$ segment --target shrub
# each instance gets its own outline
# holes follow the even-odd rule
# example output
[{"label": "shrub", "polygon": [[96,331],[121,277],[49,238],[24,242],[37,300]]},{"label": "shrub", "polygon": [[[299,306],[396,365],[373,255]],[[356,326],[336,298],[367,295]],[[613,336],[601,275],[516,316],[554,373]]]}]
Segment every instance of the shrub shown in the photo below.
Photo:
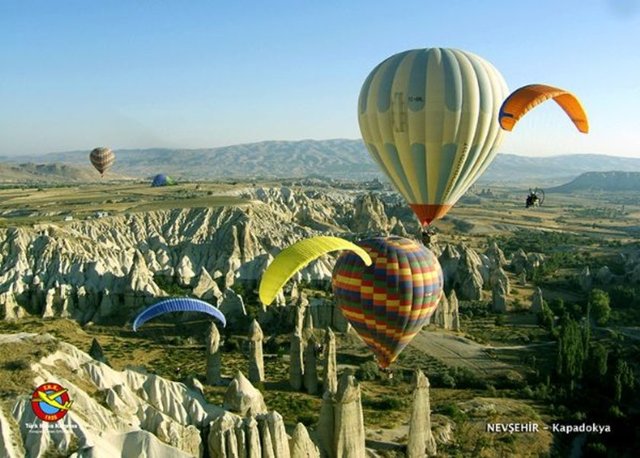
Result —
[{"label": "shrub", "polygon": [[383,396],[379,398],[374,398],[364,397],[362,401],[363,406],[371,408],[377,410],[398,410],[403,408],[405,404],[402,399],[394,397],[388,396]]},{"label": "shrub", "polygon": [[368,361],[361,364],[358,368],[355,375],[358,380],[365,381],[371,381],[380,379],[381,377],[380,371],[376,363],[372,361]]},{"label": "shrub", "polygon": [[466,420],[466,414],[458,408],[454,403],[448,403],[441,406],[437,411],[437,412],[441,414],[449,417],[453,419],[454,421],[459,422]]}]

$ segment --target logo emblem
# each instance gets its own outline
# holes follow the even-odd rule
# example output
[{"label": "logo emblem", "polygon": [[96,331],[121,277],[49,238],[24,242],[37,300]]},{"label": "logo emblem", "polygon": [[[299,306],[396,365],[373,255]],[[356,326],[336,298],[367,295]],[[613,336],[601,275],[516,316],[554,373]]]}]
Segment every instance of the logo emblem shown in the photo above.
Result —
[{"label": "logo emblem", "polygon": [[46,383],[36,388],[32,395],[31,402],[33,413],[40,419],[49,422],[55,422],[63,418],[68,412],[72,404],[67,389],[56,383]]}]

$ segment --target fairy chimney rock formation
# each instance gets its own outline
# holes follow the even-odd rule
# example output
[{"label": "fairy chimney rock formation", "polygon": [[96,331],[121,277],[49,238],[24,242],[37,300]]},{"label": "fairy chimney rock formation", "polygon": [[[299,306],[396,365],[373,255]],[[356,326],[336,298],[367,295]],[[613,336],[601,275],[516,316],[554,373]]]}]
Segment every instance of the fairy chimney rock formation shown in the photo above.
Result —
[{"label": "fairy chimney rock formation", "polygon": [[222,383],[221,370],[220,335],[216,325],[212,322],[206,340],[207,355],[206,366],[206,383],[210,385],[218,385]]},{"label": "fairy chimney rock formation", "polygon": [[250,351],[249,360],[249,379],[252,383],[256,383],[264,381],[263,343],[264,336],[261,328],[258,322],[254,319],[250,327],[249,332]]},{"label": "fairy chimney rock formation", "polygon": [[460,331],[460,327],[459,306],[458,301],[456,293],[454,289],[452,289],[448,297],[448,301],[451,318],[451,329],[456,331]]},{"label": "fairy chimney rock formation", "polygon": [[250,412],[253,414],[264,413],[267,409],[263,396],[239,370],[235,377],[229,385],[224,397],[224,408],[243,416]]},{"label": "fairy chimney rock formation", "polygon": [[247,417],[243,419],[245,438],[245,442],[246,458],[262,458],[262,448],[260,438],[260,432],[258,427],[258,423],[254,417]]},{"label": "fairy chimney rock formation", "polygon": [[303,377],[306,390],[309,394],[316,394],[318,390],[317,365],[316,350],[317,343],[313,335],[307,340],[304,352],[304,372]]},{"label": "fairy chimney rock formation", "polygon": [[262,443],[263,456],[272,456],[275,458],[290,458],[289,438],[286,432],[283,418],[277,411],[271,411],[264,415],[259,415],[258,418],[259,427],[264,437],[269,437],[272,449],[271,451],[272,455],[269,455],[268,445],[264,442]]},{"label": "fairy chimney rock formation", "polygon": [[297,391],[301,390],[303,384],[304,364],[304,344],[300,332],[295,332],[291,335],[290,348],[289,382],[292,388]]},{"label": "fairy chimney rock formation", "polygon": [[196,285],[193,289],[193,294],[197,297],[203,300],[208,301],[217,306],[220,305],[223,295],[217,284],[212,278],[207,270],[202,266],[198,280]]},{"label": "fairy chimney rock formation", "polygon": [[543,294],[541,288],[536,287],[532,296],[531,309],[529,310],[533,313],[539,313],[543,311],[543,303],[544,305]]},{"label": "fairy chimney rock formation", "polygon": [[360,387],[355,378],[346,373],[340,379],[337,392],[335,397],[334,412],[334,436],[335,458],[365,458],[365,436]]},{"label": "fairy chimney rock formation", "polygon": [[419,458],[436,455],[436,444],[431,430],[429,388],[429,381],[422,371],[416,370],[413,377],[413,389],[411,415],[409,425],[408,441],[406,454],[408,458]]},{"label": "fairy chimney rock formation", "polygon": [[445,328],[445,318],[449,311],[449,307],[448,300],[446,296],[443,292],[439,302],[433,316],[433,324],[440,328]]},{"label": "fairy chimney rock formation", "polygon": [[324,361],[323,384],[323,390],[335,393],[337,389],[337,371],[336,348],[336,340],[335,335],[331,329],[332,328],[327,328],[324,340]]},{"label": "fairy chimney rock formation", "polygon": [[319,458],[320,454],[318,449],[311,439],[305,426],[301,423],[297,423],[296,427],[295,427],[289,442],[290,453],[291,458]]},{"label": "fairy chimney rock formation", "polygon": [[498,267],[502,268],[503,266],[507,265],[507,261],[505,256],[502,250],[498,246],[496,242],[493,242],[485,253],[489,259],[492,267]]},{"label": "fairy chimney rock formation", "polygon": [[490,281],[490,285],[493,287],[499,283],[503,285],[506,291],[507,295],[510,294],[510,284],[509,279],[505,271],[501,267],[497,267],[491,272]]},{"label": "fairy chimney rock formation", "polygon": [[208,439],[207,441],[209,456],[213,458],[217,458],[238,457],[238,446],[235,431],[235,418],[231,413],[225,412],[224,414],[216,418],[211,422]]},{"label": "fairy chimney rock formation", "polygon": [[505,288],[503,284],[498,284],[493,287],[492,292],[492,310],[495,312],[502,313],[506,312],[507,308],[507,296]]},{"label": "fairy chimney rock formation", "polygon": [[317,433],[319,448],[323,458],[334,456],[335,419],[334,416],[334,398],[335,394],[325,390],[322,400],[317,427]]}]

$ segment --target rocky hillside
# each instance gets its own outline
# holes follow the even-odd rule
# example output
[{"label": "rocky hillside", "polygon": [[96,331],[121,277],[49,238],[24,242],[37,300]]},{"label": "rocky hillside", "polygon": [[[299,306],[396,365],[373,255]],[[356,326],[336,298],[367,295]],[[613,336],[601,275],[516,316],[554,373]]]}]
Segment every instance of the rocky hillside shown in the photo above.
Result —
[{"label": "rocky hillside", "polygon": [[[44,334],[0,334],[0,350],[4,353],[38,349],[39,358],[14,360],[22,369],[21,387],[27,387],[26,393],[10,397],[5,392],[0,410],[0,455],[5,458],[65,456],[101,458],[126,457],[151,457],[182,458],[206,456],[214,457],[245,456],[226,454],[224,438],[228,428],[237,434],[243,449],[253,448],[251,456],[260,456],[262,448],[266,456],[289,456],[289,449],[317,450],[303,425],[299,425],[291,438],[286,434],[282,416],[274,411],[268,411],[261,394],[239,373],[226,392],[224,407],[207,403],[203,395],[203,387],[197,379],[188,379],[187,384],[170,381],[140,369],[114,370],[71,345]],[[31,406],[30,390],[52,380],[69,390],[74,404],[64,419],[50,426],[36,418]],[[238,406],[251,407],[251,412],[239,411]],[[295,457],[319,456],[293,453]],[[245,431],[251,439],[244,440]]]},{"label": "rocky hillside", "polygon": [[607,172],[593,172],[583,173],[572,181],[561,186],[549,189],[548,192],[569,193],[583,191],[640,191],[640,172],[618,171],[611,171]]},{"label": "rocky hillside", "polygon": [[[247,190],[244,196],[252,200],[252,205],[235,207],[184,209],[146,212],[57,225],[51,224],[29,227],[10,228],[0,232],[0,309],[5,319],[16,319],[27,314],[70,317],[80,322],[125,321],[145,305],[167,294],[161,287],[174,284],[183,288],[194,288],[204,295],[217,285],[231,304],[238,301],[231,288],[237,281],[255,283],[267,265],[282,248],[302,238],[318,234],[336,234],[347,237],[386,234],[407,235],[402,218],[417,232],[417,224],[405,207],[397,205],[397,196],[390,194],[386,205],[375,195],[341,192],[323,193],[301,189],[279,188]],[[331,277],[332,258],[322,258],[301,273],[297,279],[326,281]]]},{"label": "rocky hillside", "polygon": [[[46,163],[0,164],[0,181],[3,185],[18,184],[30,184],[75,183],[95,181],[100,176],[95,170],[89,167],[82,167],[70,164],[54,163],[50,162]],[[111,175],[110,179],[115,179],[121,177]]]},{"label": "rocky hillside", "polygon": [[[353,239],[390,234],[408,237],[419,232],[417,221],[395,193],[366,193],[342,190],[321,191],[285,187],[252,189],[240,192],[253,203],[234,207],[179,209],[122,215],[87,221],[6,229],[0,232],[0,318],[16,320],[28,315],[71,318],[81,323],[126,323],[143,307],[168,294],[191,292],[220,306],[232,324],[237,314],[244,315],[244,298],[231,289],[237,282],[240,289],[253,288],[272,259],[281,249],[303,238],[321,234],[331,234]],[[463,245],[435,247],[445,272],[447,292],[455,288],[461,300],[478,300],[489,283],[493,267],[490,258]],[[323,284],[328,287],[335,258],[328,255],[311,264],[297,275],[297,280]],[[331,320],[317,316],[331,325]]]}]

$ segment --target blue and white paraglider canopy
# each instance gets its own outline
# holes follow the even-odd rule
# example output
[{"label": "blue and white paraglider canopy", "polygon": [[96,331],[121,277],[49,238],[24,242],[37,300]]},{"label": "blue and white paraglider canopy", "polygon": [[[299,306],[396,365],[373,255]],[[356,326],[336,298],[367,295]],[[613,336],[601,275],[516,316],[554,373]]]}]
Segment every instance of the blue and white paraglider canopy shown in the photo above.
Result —
[{"label": "blue and white paraglider canopy", "polygon": [[185,297],[179,298],[172,298],[164,300],[149,307],[142,311],[135,319],[133,323],[133,330],[137,332],[137,328],[141,326],[148,321],[158,316],[172,312],[203,312],[215,318],[221,322],[224,328],[226,325],[226,319],[224,315],[219,309],[204,301],[197,299]]}]

